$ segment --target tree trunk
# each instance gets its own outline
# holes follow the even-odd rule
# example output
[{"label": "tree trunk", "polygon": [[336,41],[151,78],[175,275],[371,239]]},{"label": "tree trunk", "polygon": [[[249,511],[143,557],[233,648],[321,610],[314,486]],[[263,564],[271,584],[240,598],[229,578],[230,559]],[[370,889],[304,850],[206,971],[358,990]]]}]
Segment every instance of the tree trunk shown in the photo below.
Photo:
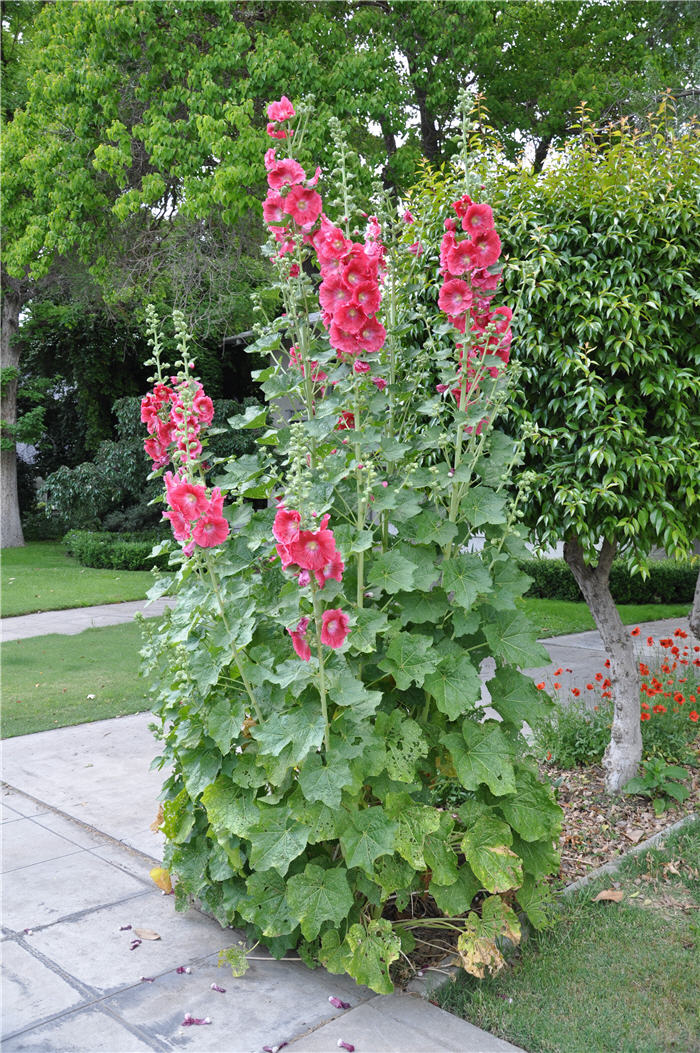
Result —
[{"label": "tree trunk", "polygon": [[16,450],[13,435],[13,427],[16,422],[17,378],[9,380],[2,373],[7,369],[17,370],[19,363],[19,350],[14,339],[18,329],[22,298],[18,286],[11,280],[2,284],[2,331],[0,343],[0,378],[2,382],[2,394],[0,404],[0,434],[2,441],[0,452],[0,544],[4,547],[19,547],[24,545],[18,500]]},{"label": "tree trunk", "polygon": [[699,573],[695,588],[693,604],[689,614],[689,619],[690,627],[694,635],[700,639],[700,573]]},{"label": "tree trunk", "polygon": [[611,595],[609,584],[610,569],[617,545],[605,540],[596,567],[585,564],[582,546],[575,539],[564,544],[564,557],[581,590],[597,626],[610,661],[614,713],[610,740],[603,758],[608,793],[620,793],[628,781],[636,775],[642,752],[642,743],[640,721],[640,680],[637,660],[629,630],[624,627]]}]

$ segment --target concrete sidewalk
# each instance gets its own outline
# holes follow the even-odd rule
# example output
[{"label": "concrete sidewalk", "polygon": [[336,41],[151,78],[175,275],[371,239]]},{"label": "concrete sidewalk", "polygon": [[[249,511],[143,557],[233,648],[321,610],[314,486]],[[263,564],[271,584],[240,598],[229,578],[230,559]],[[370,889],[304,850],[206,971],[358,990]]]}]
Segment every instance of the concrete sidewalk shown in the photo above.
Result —
[{"label": "concrete sidewalk", "polygon": [[50,634],[75,635],[87,629],[131,622],[136,613],[143,613],[145,617],[159,616],[172,600],[160,599],[148,604],[146,600],[101,605],[89,607],[42,612],[0,619],[0,638],[2,642]]},{"label": "concrete sidewalk", "polygon": [[[158,748],[148,728],[149,714],[136,715],[14,738],[3,742],[3,1052],[32,1051],[39,1053],[130,1053],[187,1049],[225,1053],[251,1053],[288,1042],[290,1050],[331,1053],[340,1039],[353,1044],[358,1053],[484,1053],[517,1049],[411,994],[378,996],[344,976],[332,976],[322,969],[311,970],[294,958],[276,962],[259,948],[245,977],[233,978],[228,968],[217,969],[218,952],[243,937],[194,909],[178,915],[172,897],[164,896],[150,880],[149,869],[160,861],[162,836],[151,831],[163,775],[148,768]],[[136,928],[152,929],[161,937],[130,949]],[[334,995],[351,1004],[348,1011],[335,1010],[327,999]],[[212,1021],[202,1026],[182,1026],[187,1014]],[[211,989],[212,982],[226,989],[224,995]]]}]

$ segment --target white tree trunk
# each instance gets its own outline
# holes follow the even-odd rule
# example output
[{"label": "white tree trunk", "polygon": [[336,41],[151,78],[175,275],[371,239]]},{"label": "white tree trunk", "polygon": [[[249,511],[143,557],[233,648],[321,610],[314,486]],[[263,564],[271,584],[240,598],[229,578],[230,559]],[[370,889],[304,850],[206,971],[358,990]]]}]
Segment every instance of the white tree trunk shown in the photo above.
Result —
[{"label": "white tree trunk", "polygon": [[[11,446],[0,449],[0,544],[4,547],[19,547],[24,545],[18,500],[16,451],[13,440]],[[0,369],[17,368],[19,364],[19,352],[14,339],[18,329],[21,306],[21,295],[11,282],[3,282],[2,297],[2,331],[0,343]],[[3,437],[6,443],[12,436],[5,429],[6,424],[11,428],[16,421],[17,380],[7,382],[3,379],[0,412]]]},{"label": "white tree trunk", "polygon": [[696,637],[700,639],[700,573],[699,573],[695,589],[693,604],[689,614],[689,621],[691,630]]},{"label": "white tree trunk", "polygon": [[628,781],[635,776],[642,756],[642,743],[640,721],[640,679],[638,664],[629,630],[623,625],[611,595],[609,585],[610,569],[617,544],[604,541],[596,567],[585,564],[582,546],[576,541],[567,541],[564,546],[564,557],[576,579],[597,626],[610,661],[614,713],[610,740],[603,758],[607,792],[613,794],[620,793]]}]

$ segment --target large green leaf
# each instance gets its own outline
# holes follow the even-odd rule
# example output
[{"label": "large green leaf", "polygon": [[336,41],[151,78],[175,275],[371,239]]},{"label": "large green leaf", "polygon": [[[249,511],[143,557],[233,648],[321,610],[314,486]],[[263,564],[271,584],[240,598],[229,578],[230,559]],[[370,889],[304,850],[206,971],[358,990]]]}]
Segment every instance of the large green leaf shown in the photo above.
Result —
[{"label": "large green leaf", "polygon": [[286,873],[292,860],[303,852],[308,841],[308,828],[302,825],[294,818],[289,807],[281,806],[271,806],[260,809],[260,821],[250,829],[247,835],[251,843],[250,858],[251,866],[256,870],[276,869],[283,877]]},{"label": "large green leaf", "polygon": [[388,593],[393,594],[403,590],[410,590],[413,584],[415,567],[413,563],[394,551],[390,551],[381,555],[372,561],[367,578],[369,588],[376,588]]},{"label": "large green leaf", "polygon": [[222,754],[228,754],[232,743],[238,736],[245,716],[245,706],[242,701],[230,701],[226,699],[220,699],[209,711],[206,717],[206,730]]},{"label": "large green leaf", "polygon": [[412,532],[417,542],[430,542],[442,546],[447,544],[454,539],[458,531],[457,526],[435,510],[431,508],[426,508],[415,518],[412,524]]},{"label": "large green leaf", "polygon": [[492,602],[500,609],[509,609],[515,607],[515,600],[521,597],[527,590],[533,579],[520,570],[516,561],[509,557],[505,557],[492,566],[493,590]]},{"label": "large green leaf", "polygon": [[537,929],[544,929],[551,923],[553,900],[551,887],[543,881],[537,883],[531,874],[527,874],[522,886],[517,893],[517,899],[520,906],[525,912],[531,924]]},{"label": "large green leaf", "polygon": [[513,749],[500,727],[492,721],[479,725],[469,720],[464,720],[461,735],[454,733],[444,737],[443,741],[449,750],[458,776],[465,789],[476,790],[482,784],[486,784],[494,795],[498,796],[516,792],[515,776],[512,760]]},{"label": "large green leaf", "polygon": [[384,756],[384,766],[390,778],[400,782],[412,783],[415,779],[417,766],[421,757],[427,756],[429,749],[418,723],[405,715],[401,709],[395,709],[389,714],[380,712],[375,723],[375,731],[383,740]]},{"label": "large green leaf", "polygon": [[423,852],[426,836],[436,831],[440,826],[440,813],[431,806],[415,804],[408,793],[388,793],[385,802],[387,814],[397,822],[397,831],[395,837],[395,850],[416,870],[425,870],[426,862]]},{"label": "large green leaf", "polygon": [[338,705],[343,707],[351,706],[356,716],[364,718],[374,715],[382,699],[381,692],[368,690],[362,681],[353,675],[349,668],[339,670],[329,670],[327,678],[327,688],[329,697]]},{"label": "large green leaf", "polygon": [[428,889],[442,912],[449,916],[455,917],[463,914],[468,911],[475,896],[483,886],[467,864],[459,867],[456,880],[447,886],[438,882],[434,877]]},{"label": "large green leaf", "polygon": [[407,689],[413,681],[420,687],[427,673],[434,671],[437,665],[437,657],[432,653],[433,643],[432,638],[421,634],[401,631],[392,638],[385,656],[379,663],[379,668],[393,675],[397,687],[401,690]]},{"label": "large green leaf", "polygon": [[512,841],[512,846],[522,860],[525,873],[530,874],[537,880],[541,880],[551,874],[555,874],[559,871],[560,857],[552,841],[543,840],[528,842],[514,834]]},{"label": "large green leaf", "polygon": [[316,864],[308,864],[303,872],[290,878],[287,884],[287,898],[290,908],[301,924],[302,933],[307,940],[315,939],[325,921],[332,921],[337,927],[346,918],[353,904],[353,896],[347,877],[347,872],[344,867],[336,865],[326,871]]},{"label": "large green leaf", "polygon": [[521,886],[523,879],[522,860],[511,850],[512,834],[507,824],[489,816],[483,816],[465,834],[461,842],[461,848],[476,877],[481,881],[483,888],[492,893],[504,892]]},{"label": "large green leaf", "polygon": [[220,774],[215,782],[208,786],[202,794],[202,802],[206,809],[209,822],[218,831],[224,831],[242,837],[248,837],[250,828],[256,825],[259,819],[259,813],[252,793],[243,791],[226,776]]},{"label": "large green leaf", "polygon": [[442,589],[449,594],[453,594],[455,603],[467,610],[472,607],[478,595],[489,591],[491,584],[489,570],[477,554],[464,553],[456,555],[442,564]]},{"label": "large green leaf", "polygon": [[526,616],[519,611],[502,611],[489,608],[488,619],[483,622],[483,631],[495,657],[503,662],[524,668],[546,665],[550,662],[550,655],[543,646],[537,642],[533,628]]},{"label": "large green leaf", "polygon": [[399,957],[401,945],[399,937],[393,933],[391,922],[386,919],[380,918],[371,920],[366,928],[358,924],[352,925],[347,933],[346,942],[350,952],[347,961],[347,970],[357,983],[364,984],[380,994],[390,994],[394,990],[389,971],[390,965]]},{"label": "large green leaf", "polygon": [[426,676],[424,683],[425,689],[433,696],[439,710],[447,715],[450,720],[455,720],[472,710],[481,697],[481,680],[478,671],[466,655],[451,655],[441,661],[436,671]]},{"label": "large green leaf", "polygon": [[460,509],[467,518],[472,526],[476,528],[486,524],[493,525],[506,523],[506,515],[507,497],[502,493],[498,493],[483,484],[471,488],[460,503]]},{"label": "large green leaf", "polygon": [[444,617],[448,608],[447,598],[442,589],[436,588],[428,592],[415,591],[397,594],[396,600],[398,605],[397,618],[400,625],[404,626],[411,622],[418,624],[424,622],[434,624]]},{"label": "large green leaf", "polygon": [[352,782],[352,778],[349,763],[345,760],[333,755],[332,751],[325,757],[325,764],[319,755],[310,756],[304,763],[299,773],[299,785],[305,798],[310,802],[321,801],[333,809],[340,805],[342,790]]},{"label": "large green leaf", "polygon": [[378,633],[382,633],[389,627],[389,620],[385,614],[370,608],[363,608],[356,611],[356,624],[352,630],[352,649],[365,653],[373,653],[376,649],[376,637]]},{"label": "large green leaf", "polygon": [[499,667],[492,678],[486,685],[491,697],[491,705],[504,720],[520,729],[524,722],[533,727],[553,709],[554,705],[547,695],[537,689],[531,679],[512,667]]},{"label": "large green leaf", "polygon": [[263,936],[274,937],[291,933],[296,928],[297,920],[293,916],[287,901],[287,888],[285,880],[276,870],[256,870],[247,880],[248,895],[240,904],[238,911],[244,919],[256,925],[261,931]]},{"label": "large green leaf", "polygon": [[520,768],[516,774],[516,793],[499,800],[498,807],[506,820],[522,839],[529,842],[547,838],[551,841],[556,838],[561,827],[563,813],[561,808],[552,798],[551,789],[528,770]]},{"label": "large green leaf", "polygon": [[183,771],[183,776],[188,794],[194,800],[209,784],[213,782],[221,767],[221,755],[214,751],[206,751],[200,747],[192,750],[181,750],[180,755]]},{"label": "large green leaf", "polygon": [[291,746],[291,758],[294,764],[300,763],[309,752],[321,746],[324,738],[325,724],[319,707],[310,701],[287,713],[277,714],[251,729],[251,735],[260,743],[261,752],[277,757],[287,745]]},{"label": "large green leaf", "polygon": [[359,811],[348,813],[340,828],[340,841],[346,863],[349,868],[358,866],[372,878],[374,861],[380,856],[393,853],[395,846],[395,839],[398,829],[397,824],[386,815],[383,808],[379,806],[374,806]]}]

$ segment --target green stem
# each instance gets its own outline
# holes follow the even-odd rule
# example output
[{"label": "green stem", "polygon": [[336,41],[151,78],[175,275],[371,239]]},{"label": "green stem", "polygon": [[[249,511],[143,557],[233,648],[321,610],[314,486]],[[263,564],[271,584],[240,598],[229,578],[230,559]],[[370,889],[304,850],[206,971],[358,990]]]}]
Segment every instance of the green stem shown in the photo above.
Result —
[{"label": "green stem", "polygon": [[[366,512],[366,502],[363,494],[362,479],[362,471],[359,466],[361,453],[360,444],[356,441],[354,445],[356,465],[357,518],[356,523],[358,531],[363,530]],[[357,607],[362,609],[364,600],[364,551],[357,554]],[[359,378],[356,374],[354,386],[354,421],[356,435],[359,431],[360,421]]]},{"label": "green stem", "polygon": [[[245,688],[254,710],[258,723],[262,723],[263,717],[252,687],[241,664],[239,656],[246,654],[243,649],[238,650],[232,643],[233,656]],[[227,632],[231,632],[219,583],[208,550],[205,555],[205,560],[211,583],[217,599],[222,619]]]},{"label": "green stem", "polygon": [[324,726],[324,741],[326,754],[329,750],[329,731],[323,650],[323,646],[321,638],[322,617],[321,606],[318,588],[312,576],[311,583],[318,660],[319,664],[319,689]]}]

